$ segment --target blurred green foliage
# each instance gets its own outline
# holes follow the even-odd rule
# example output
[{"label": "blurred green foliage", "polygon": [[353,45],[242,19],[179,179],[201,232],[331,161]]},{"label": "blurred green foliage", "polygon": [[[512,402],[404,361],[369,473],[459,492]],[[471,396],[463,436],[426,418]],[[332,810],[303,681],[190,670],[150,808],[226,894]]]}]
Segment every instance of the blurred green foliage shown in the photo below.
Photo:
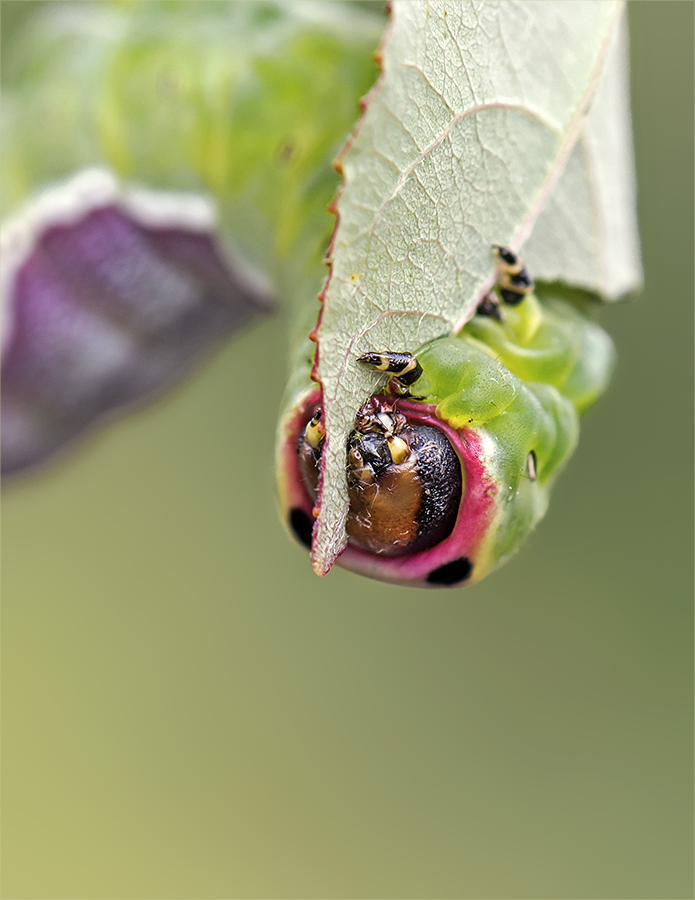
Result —
[{"label": "blurred green foliage", "polygon": [[692,765],[693,5],[643,2],[630,6],[634,123],[646,288],[636,303],[608,309],[602,320],[617,341],[619,364],[608,396],[586,418],[580,449],[559,482],[549,515],[519,557],[477,587],[444,593],[395,588],[335,570],[322,580],[313,575],[305,552],[289,543],[276,518],[273,494],[274,429],[285,377],[288,321],[279,315],[227,348],[191,383],[160,405],[120,424],[58,467],[6,491],[4,507],[3,636],[3,896],[16,898],[451,897],[692,897]]},{"label": "blurred green foliage", "polygon": [[103,164],[125,179],[160,188],[210,191],[219,199],[225,234],[249,260],[270,274],[275,286],[303,296],[308,276],[313,288],[334,222],[325,210],[340,182],[330,164],[354,125],[357,99],[369,90],[378,72],[371,56],[383,29],[383,16],[337,3],[332,17],[320,3],[163,2],[75,3],[59,2],[38,5],[38,15],[12,23],[3,60],[3,109],[1,191],[3,215],[15,209],[31,192],[84,166]]}]

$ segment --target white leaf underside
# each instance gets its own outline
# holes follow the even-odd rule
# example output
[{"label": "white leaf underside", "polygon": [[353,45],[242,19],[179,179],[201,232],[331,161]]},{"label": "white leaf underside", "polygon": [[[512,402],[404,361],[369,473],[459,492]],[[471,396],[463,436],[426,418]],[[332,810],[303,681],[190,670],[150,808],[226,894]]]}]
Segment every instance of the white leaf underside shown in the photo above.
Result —
[{"label": "white leaf underside", "polygon": [[[623,41],[619,36],[624,4],[597,0],[492,3],[395,0],[382,51],[382,74],[342,161],[344,184],[337,204],[338,220],[329,258],[331,266],[318,333],[318,376],[322,385],[326,429],[320,510],[314,533],[311,559],[318,574],[325,574],[344,547],[348,504],[345,474],[345,442],[361,404],[380,386],[378,380],[355,360],[368,350],[414,350],[426,341],[461,329],[494,281],[493,243],[522,248],[531,272],[540,280],[558,280],[614,297],[637,287],[641,278],[634,215],[634,192]],[[609,72],[593,112],[587,117],[605,69]]]},{"label": "white leaf underside", "polygon": [[538,281],[560,281],[599,294],[606,300],[615,300],[638,289],[643,284],[636,211],[636,190],[629,105],[627,24],[624,15],[615,31],[598,89],[577,142],[545,205],[541,210],[529,238],[522,246],[524,261]]}]

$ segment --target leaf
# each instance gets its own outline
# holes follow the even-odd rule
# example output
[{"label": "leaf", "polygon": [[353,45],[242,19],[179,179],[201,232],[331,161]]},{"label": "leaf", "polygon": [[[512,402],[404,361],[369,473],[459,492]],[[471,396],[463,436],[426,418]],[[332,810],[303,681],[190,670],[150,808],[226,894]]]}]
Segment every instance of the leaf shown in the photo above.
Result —
[{"label": "leaf", "polygon": [[[378,387],[374,376],[356,363],[358,355],[371,350],[414,350],[425,341],[460,330],[494,282],[494,242],[520,249],[538,219],[543,231],[566,229],[542,273],[572,283],[577,270],[598,272],[590,286],[614,291],[616,285],[636,286],[640,270],[600,278],[602,260],[612,252],[602,246],[624,220],[632,223],[630,207],[616,213],[609,228],[587,232],[587,241],[575,248],[567,270],[562,266],[574,204],[587,204],[582,195],[591,179],[574,153],[624,10],[617,2],[546,2],[465,3],[400,1],[393,4],[392,20],[382,48],[383,72],[341,163],[345,181],[336,207],[338,219],[329,254],[330,270],[317,334],[318,352],[317,374],[322,387],[326,431],[318,520],[313,534],[312,561],[316,572],[324,575],[346,544],[345,523],[348,507],[345,477],[345,442],[359,407]],[[582,146],[600,158],[609,130],[601,119],[587,132]],[[604,210],[610,204],[603,178],[595,180],[591,201]],[[534,262],[544,254],[540,237],[530,245]],[[630,189],[623,190],[619,203],[630,204]],[[614,158],[625,159],[625,147],[619,147]],[[588,277],[577,283],[589,287]]]},{"label": "leaf", "polygon": [[524,260],[537,280],[562,281],[601,295],[605,300],[614,300],[641,287],[642,273],[636,213],[636,193],[629,103],[627,49],[627,24],[624,16],[616,30],[599,88],[582,131],[565,167],[539,215],[529,239],[523,246]]},{"label": "leaf", "polygon": [[2,478],[45,461],[125,406],[140,404],[181,378],[214,348],[268,306],[263,286],[219,244],[215,207],[208,198],[199,195],[126,188],[105,170],[90,169],[42,193],[3,227],[0,249],[2,260]]}]

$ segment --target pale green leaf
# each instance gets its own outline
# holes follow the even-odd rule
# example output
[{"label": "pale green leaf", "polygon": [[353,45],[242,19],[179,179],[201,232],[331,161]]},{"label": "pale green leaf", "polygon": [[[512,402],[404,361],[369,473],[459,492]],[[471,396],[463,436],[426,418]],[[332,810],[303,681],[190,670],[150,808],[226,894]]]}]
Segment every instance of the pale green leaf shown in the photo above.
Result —
[{"label": "pale green leaf", "polygon": [[[584,244],[572,254],[571,268],[563,269],[562,227],[570,238],[574,202],[605,210],[615,201],[615,165],[626,158],[621,146],[596,174],[575,166],[582,153],[595,161],[617,132],[605,125],[601,111],[574,155],[624,11],[619,2],[415,2],[396,0],[382,49],[383,71],[343,162],[344,182],[330,257],[331,268],[318,335],[319,353],[318,374],[322,385],[326,430],[321,501],[312,552],[315,571],[325,574],[346,543],[344,524],[348,507],[345,474],[345,442],[357,411],[379,382],[355,360],[368,350],[413,350],[427,340],[459,330],[494,282],[494,242],[520,248],[529,236],[534,265],[543,254],[540,234],[556,228],[557,242],[540,275],[573,283],[574,272],[593,272],[575,283],[611,293],[637,285],[639,265],[606,274],[604,245],[622,225],[619,211],[585,235]],[[618,193],[618,204],[632,204],[630,185]],[[608,90],[604,105],[612,110],[615,91]],[[614,192],[597,197],[606,186]],[[629,154],[625,170],[632,177]],[[531,234],[537,221],[539,238]]]},{"label": "pale green leaf", "polygon": [[522,247],[524,259],[537,280],[562,281],[601,295],[604,300],[614,300],[641,287],[642,274],[636,216],[635,185],[629,105],[626,21],[624,17],[616,31],[600,85],[584,126],[565,168],[541,211],[528,240]]}]

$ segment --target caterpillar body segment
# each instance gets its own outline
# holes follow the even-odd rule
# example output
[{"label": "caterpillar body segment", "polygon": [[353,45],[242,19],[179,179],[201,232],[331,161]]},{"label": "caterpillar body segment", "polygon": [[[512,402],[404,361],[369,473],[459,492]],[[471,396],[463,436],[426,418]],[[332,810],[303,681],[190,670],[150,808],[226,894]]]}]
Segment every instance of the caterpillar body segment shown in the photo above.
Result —
[{"label": "caterpillar body segment", "polygon": [[[496,248],[500,271],[498,288],[501,304],[491,294],[458,335],[439,338],[418,348],[376,348],[357,357],[361,363],[390,376],[384,392],[373,395],[360,410],[346,448],[346,476],[350,505],[347,527],[349,542],[338,563],[368,576],[399,584],[427,587],[448,587],[476,582],[513,555],[545,513],[552,484],[578,443],[580,414],[600,396],[608,384],[614,361],[613,342],[602,329],[571,304],[550,296],[540,300],[521,261],[505,247]],[[319,392],[307,394],[289,425],[280,468],[284,466],[283,501],[290,530],[307,546],[311,543],[315,507],[319,503],[322,429]],[[504,291],[515,294],[511,302]]]}]

